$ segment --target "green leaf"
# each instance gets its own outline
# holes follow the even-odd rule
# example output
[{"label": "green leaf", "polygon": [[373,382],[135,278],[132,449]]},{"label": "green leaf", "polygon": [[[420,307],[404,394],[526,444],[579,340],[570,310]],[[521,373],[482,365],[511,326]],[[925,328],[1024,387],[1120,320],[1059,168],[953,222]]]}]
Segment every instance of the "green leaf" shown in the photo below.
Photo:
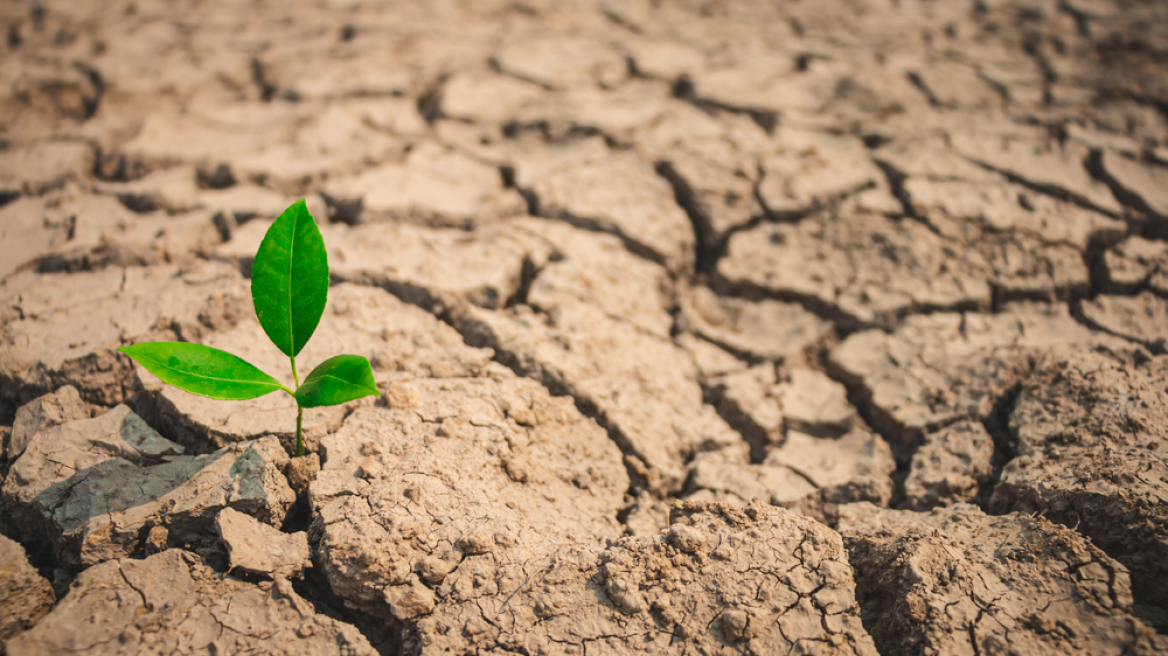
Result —
[{"label": "green leaf", "polygon": [[324,241],[314,220],[302,199],[289,206],[269,228],[258,250],[253,264],[251,287],[255,310],[262,327],[275,345],[290,358],[298,354],[315,331],[325,308],[329,283],[329,271]]},{"label": "green leaf", "polygon": [[256,398],[284,388],[277,380],[237,356],[221,350],[197,344],[180,342],[153,342],[136,344],[117,348],[163,381],[190,393],[214,399],[237,400]]},{"label": "green leaf", "polygon": [[376,386],[369,361],[365,357],[353,355],[339,355],[328,359],[315,368],[308,376],[296,392],[296,400],[301,407],[314,407],[334,405],[367,396],[380,394]]}]

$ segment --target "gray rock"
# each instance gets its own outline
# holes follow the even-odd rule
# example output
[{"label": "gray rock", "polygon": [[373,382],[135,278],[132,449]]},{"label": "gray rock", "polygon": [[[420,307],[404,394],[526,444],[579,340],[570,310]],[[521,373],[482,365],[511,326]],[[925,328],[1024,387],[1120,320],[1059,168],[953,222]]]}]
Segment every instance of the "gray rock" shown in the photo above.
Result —
[{"label": "gray rock", "polygon": [[288,534],[258,521],[251,516],[226,507],[216,515],[215,522],[220,537],[227,550],[230,567],[274,578],[291,578],[312,565],[309,555],[307,533],[302,531]]},{"label": "gray rock", "polygon": [[[378,383],[386,383],[395,376],[417,374],[443,377],[475,375],[486,369],[491,357],[487,350],[467,348],[456,331],[419,308],[404,303],[382,289],[342,284],[330,288],[328,304],[315,334],[296,360],[301,379],[323,360],[343,352],[369,358]],[[141,367],[135,365],[136,379],[142,390],[131,400],[135,411],[189,449],[204,452],[268,436],[276,436],[291,454],[295,451],[296,402],[289,395],[279,392],[242,402],[206,399],[165,384]],[[223,287],[227,306],[242,300],[245,314],[236,324],[217,329],[204,328],[199,335],[183,334],[194,341],[235,354],[291,385],[288,358],[271,345],[254,315],[245,281]],[[303,421],[304,438],[307,451],[317,451],[322,437],[339,429],[346,414],[368,400],[305,410]],[[204,316],[213,314],[221,301],[213,299],[199,313]]]},{"label": "gray rock", "polygon": [[32,630],[8,642],[9,656],[31,656],[69,651],[91,654],[236,653],[249,652],[309,655],[342,654],[349,656],[372,656],[376,653],[356,628],[316,612],[312,604],[296,594],[287,580],[256,584],[248,583],[214,572],[190,552],[173,549],[142,560],[125,559],[99,564],[82,573],[59,605]]},{"label": "gray rock", "polygon": [[565,652],[585,648],[635,654],[680,654],[694,649],[736,653],[785,653],[804,644],[814,644],[826,653],[876,655],[876,651],[857,614],[850,571],[839,535],[821,525],[779,509],[756,505],[738,510],[719,504],[681,502],[673,508],[670,530],[654,537],[619,539],[605,547],[576,545],[547,547],[522,553],[468,559],[435,589],[440,602],[430,613],[417,619],[402,648],[405,654],[460,653],[478,650]]},{"label": "gray rock", "polygon": [[1168,573],[1168,531],[1163,520],[1168,502],[1168,469],[1159,453],[1165,448],[1163,428],[1168,407],[1163,391],[1168,372],[1168,360],[1163,356],[1150,359],[1140,350],[1088,351],[1067,349],[1045,356],[1024,383],[1009,422],[1010,434],[1017,443],[1017,456],[1006,465],[989,505],[994,512],[1040,512],[1047,518],[1073,527],[1132,572],[1132,591],[1138,603],[1168,609],[1168,594],[1160,583]]},{"label": "gray rock", "polygon": [[709,406],[703,404],[696,368],[685,352],[671,342],[612,319],[593,307],[564,303],[548,316],[538,315],[522,305],[504,313],[469,307],[455,317],[455,324],[468,342],[492,347],[518,371],[542,381],[552,390],[565,392],[596,411],[604,425],[618,432],[632,465],[653,490],[676,490],[683,480],[685,463],[695,452],[730,448],[737,453],[745,446],[741,439]]},{"label": "gray rock", "polygon": [[123,404],[95,418],[86,417],[59,423],[46,423],[28,440],[21,454],[13,463],[3,489],[5,499],[29,504],[52,486],[112,458],[119,458],[133,463],[156,462],[167,456],[181,455],[184,451],[181,447],[163,438]]},{"label": "gray rock", "polygon": [[0,619],[0,644],[31,628],[51,610],[56,600],[52,587],[29,563],[24,548],[6,537],[0,535],[0,608],[5,609]]},{"label": "gray rock", "polygon": [[464,576],[487,562],[514,557],[545,546],[617,537],[622,531],[615,518],[629,483],[617,447],[595,423],[579,414],[570,399],[550,396],[542,386],[500,368],[481,378],[406,378],[391,384],[385,395],[385,405],[358,408],[339,431],[322,440],[323,467],[310,486],[309,498],[315,519],[309,534],[320,570],[334,594],[373,615],[410,621],[433,610],[450,588],[444,577],[457,571],[461,587],[479,585]]},{"label": "gray rock", "polygon": [[994,653],[999,650],[1031,654],[1154,654],[1168,648],[1168,641],[1132,615],[1131,581],[1126,569],[1080,535],[1043,518],[1020,513],[992,517],[965,503],[927,513],[882,509],[863,503],[839,507],[839,528],[856,572],[857,594],[865,622],[882,653],[915,654],[952,653]]},{"label": "gray rock", "polygon": [[139,554],[147,545],[142,541],[153,526],[165,528],[169,545],[206,546],[215,515],[225,507],[233,507],[274,525],[281,522],[295,499],[281,472],[289,459],[274,437],[232,446],[205,456],[181,456],[182,448],[162,438],[124,405],[96,418],[73,421],[37,432],[22,455],[12,466],[3,486],[3,498],[23,533],[53,553],[58,563],[74,570],[107,560]]},{"label": "gray rock", "polygon": [[112,407],[128,398],[133,372],[130,360],[114,351],[117,346],[150,338],[173,339],[170,329],[181,319],[190,318],[191,308],[203,307],[207,299],[231,281],[240,279],[238,272],[223,264],[196,262],[183,269],[176,266],[117,268],[71,274],[40,274],[24,271],[0,283],[0,395],[11,402],[24,403],[66,385],[74,385],[85,401]]},{"label": "gray rock", "polygon": [[72,421],[90,417],[90,410],[82,400],[75,387],[67,385],[49,394],[37,398],[17,410],[11,433],[4,451],[5,460],[14,461],[21,455],[34,435],[44,429]]}]

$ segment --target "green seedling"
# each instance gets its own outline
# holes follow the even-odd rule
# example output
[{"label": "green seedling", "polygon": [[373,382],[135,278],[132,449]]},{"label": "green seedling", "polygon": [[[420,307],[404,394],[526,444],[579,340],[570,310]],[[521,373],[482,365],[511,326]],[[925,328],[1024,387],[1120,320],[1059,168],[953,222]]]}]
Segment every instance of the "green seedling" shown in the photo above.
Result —
[{"label": "green seedling", "polygon": [[302,429],[304,408],[334,405],[378,393],[370,364],[364,356],[338,355],[326,360],[313,369],[301,385],[295,360],[316,329],[325,309],[329,284],[328,262],[323,238],[303,198],[287,208],[269,228],[256,254],[251,275],[251,291],[256,315],[267,336],[289,358],[295,389],[291,389],[253,365],[230,353],[198,344],[181,342],[153,342],[130,345],[118,348],[164,382],[196,395],[223,400],[246,400],[283,390],[297,402],[296,436],[296,456],[304,455]]}]

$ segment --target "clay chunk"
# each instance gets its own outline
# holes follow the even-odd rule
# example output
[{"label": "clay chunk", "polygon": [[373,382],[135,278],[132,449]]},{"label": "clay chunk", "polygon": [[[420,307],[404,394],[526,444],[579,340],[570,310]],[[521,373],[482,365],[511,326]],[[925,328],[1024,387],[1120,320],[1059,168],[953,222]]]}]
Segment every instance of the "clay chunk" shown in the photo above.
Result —
[{"label": "clay chunk", "polygon": [[102,563],[82,573],[59,605],[33,629],[7,642],[9,656],[40,656],[46,654],[73,653],[121,655],[266,653],[310,656],[340,654],[347,656],[372,656],[376,654],[365,637],[355,628],[315,612],[313,605],[298,595],[287,580],[254,584],[227,577],[208,568],[193,553],[175,549],[142,560],[124,559]]},{"label": "clay chunk", "polygon": [[[886,217],[847,213],[839,216],[815,215],[797,223],[764,223],[754,228],[734,233],[728,243],[728,255],[717,261],[718,274],[733,284],[762,289],[769,293],[798,300],[836,315],[847,327],[895,326],[910,308],[987,307],[992,296],[987,265],[977,252],[941,238],[914,221],[895,221]],[[878,258],[869,253],[882,253]]]},{"label": "clay chunk", "polygon": [[859,621],[851,570],[839,535],[825,526],[783,510],[756,503],[739,510],[720,503],[680,502],[673,507],[670,529],[654,537],[620,539],[601,546],[552,546],[463,565],[448,576],[441,589],[451,591],[447,601],[419,620],[403,642],[404,655],[489,652],[528,653],[573,653],[573,649],[626,654],[785,654],[813,645],[814,653],[877,656],[873,641]]},{"label": "clay chunk", "polygon": [[[84,401],[110,406],[123,402],[129,397],[133,371],[130,359],[115,352],[116,347],[138,341],[147,341],[183,318],[232,281],[240,279],[239,272],[223,263],[198,262],[181,268],[173,265],[151,267],[107,268],[90,272],[40,274],[24,270],[0,282],[0,398],[21,404],[66,385],[74,385]],[[169,334],[156,339],[174,339]]]},{"label": "clay chunk", "polygon": [[1133,615],[1131,580],[1125,568],[1076,532],[1041,518],[1019,513],[990,517],[972,505],[960,504],[926,513],[880,509],[864,502],[839,507],[839,527],[856,571],[857,595],[864,621],[881,652],[913,656],[929,654],[978,654],[1091,655],[1164,653],[1168,640]]},{"label": "clay chunk", "polygon": [[639,330],[624,322],[615,320],[593,307],[565,301],[546,319],[523,305],[502,313],[469,307],[454,319],[468,343],[494,347],[521,372],[539,380],[553,390],[567,392],[603,417],[602,421],[624,435],[650,490],[678,490],[684,478],[687,458],[700,450],[736,449],[743,441],[717,414],[713,407],[704,404],[697,368],[686,352],[670,341]]},{"label": "clay chunk", "polygon": [[0,535],[0,610],[0,644],[33,626],[50,611],[56,599],[51,586],[29,563],[22,545]]},{"label": "clay chunk", "polygon": [[684,211],[674,202],[672,188],[654,173],[652,166],[632,151],[612,152],[597,138],[549,150],[541,154],[522,157],[516,166],[516,185],[536,200],[538,215],[565,220],[584,227],[613,233],[622,237],[634,252],[665,265],[672,270],[681,270],[691,264],[694,241],[692,226]]},{"label": "clay chunk", "polygon": [[23,453],[29,441],[40,430],[71,421],[90,417],[89,409],[82,400],[76,388],[69,384],[51,393],[37,398],[18,408],[4,455],[5,459],[13,461]]},{"label": "clay chunk", "polygon": [[286,534],[249,516],[227,506],[216,517],[216,526],[220,536],[227,549],[231,567],[276,578],[288,578],[311,566],[306,532]]},{"label": "clay chunk", "polygon": [[617,448],[600,427],[579,413],[569,398],[551,396],[536,383],[503,370],[485,378],[403,379],[389,386],[383,404],[359,408],[347,419],[342,429],[322,440],[323,467],[310,485],[308,496],[315,519],[309,532],[318,569],[336,596],[374,616],[408,621],[431,612],[438,605],[487,583],[464,577],[451,589],[450,572],[471,572],[514,554],[555,544],[596,541],[619,536],[623,530],[616,518],[629,482]]},{"label": "clay chunk", "polygon": [[696,287],[683,297],[682,312],[692,332],[735,352],[758,358],[777,359],[789,359],[811,351],[820,344],[831,328],[830,324],[798,305],[771,300],[752,302],[737,298],[716,296],[708,287]]},{"label": "clay chunk", "polygon": [[963,501],[971,501],[991,478],[994,452],[994,440],[979,421],[965,420],[925,435],[923,443],[913,456],[910,473],[905,482],[905,492],[909,508],[922,511]]},{"label": "clay chunk", "polygon": [[1096,266],[1106,292],[1129,294],[1146,287],[1160,294],[1168,293],[1168,244],[1134,236],[1105,252]]},{"label": "clay chunk", "polygon": [[3,484],[2,498],[14,516],[14,524],[40,546],[52,551],[59,564],[75,570],[107,560],[139,554],[144,548],[188,545],[207,547],[215,515],[224,507],[232,507],[277,525],[282,521],[296,498],[281,472],[290,460],[274,437],[230,446],[202,457],[182,455],[182,448],[160,436],[124,405],[95,418],[73,421],[43,430],[32,437],[23,455],[13,464]]},{"label": "clay chunk", "polygon": [[1150,291],[1144,291],[1136,296],[1120,296],[1102,295],[1082,303],[1083,316],[1090,324],[1107,332],[1133,341],[1143,345],[1154,353],[1161,354],[1165,352],[1168,344],[1168,301]]},{"label": "clay chunk", "polygon": [[823,504],[837,504],[864,500],[886,506],[892,495],[892,481],[889,475],[896,469],[890,448],[879,436],[862,429],[856,429],[839,438],[819,438],[790,430],[783,445],[770,451],[760,464],[746,464],[730,461],[716,453],[701,453],[694,459],[692,483],[697,489],[697,498],[714,499],[742,505],[756,497],[765,502],[822,517]]},{"label": "clay chunk", "polygon": [[1124,347],[1124,341],[1089,329],[1073,319],[1065,305],[1014,304],[997,314],[969,313],[942,313],[912,316],[891,334],[876,330],[853,333],[831,352],[831,361],[841,379],[853,381],[869,399],[874,409],[872,420],[889,437],[894,452],[901,461],[910,460],[913,449],[921,444],[925,434],[962,419],[985,419],[993,410],[994,403],[1031,369],[1033,357],[1059,345],[1088,348],[1100,345]]},{"label": "clay chunk", "polygon": [[1162,454],[1168,445],[1164,427],[1168,421],[1168,400],[1163,392],[1168,384],[1168,356],[1148,357],[1145,351],[1133,349],[1124,352],[1059,350],[1044,357],[1023,385],[1009,421],[1010,433],[1017,442],[1017,456],[1005,466],[990,503],[991,512],[1034,512],[1076,529],[1132,572],[1132,591],[1138,603],[1168,609],[1168,591],[1162,583],[1168,579],[1168,529],[1163,518],[1168,514],[1168,467]]},{"label": "clay chunk", "polygon": [[330,197],[343,199],[360,207],[362,221],[401,220],[420,222],[429,225],[459,227],[484,223],[488,216],[499,218],[522,213],[523,201],[514,191],[506,193],[497,169],[456,151],[452,152],[432,143],[423,143],[410,151],[404,162],[387,164],[373,168],[353,178],[330,182],[326,190]]}]

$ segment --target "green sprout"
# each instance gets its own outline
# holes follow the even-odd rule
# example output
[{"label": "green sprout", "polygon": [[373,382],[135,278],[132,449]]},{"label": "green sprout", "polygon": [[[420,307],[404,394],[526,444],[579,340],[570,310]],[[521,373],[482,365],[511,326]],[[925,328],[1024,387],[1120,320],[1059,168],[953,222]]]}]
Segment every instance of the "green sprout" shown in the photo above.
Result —
[{"label": "green sprout", "polygon": [[129,345],[119,349],[164,382],[196,395],[223,400],[242,400],[256,398],[282,389],[297,401],[296,456],[304,456],[302,429],[304,408],[335,405],[378,393],[368,359],[355,355],[339,355],[328,359],[313,369],[301,385],[295,359],[314,332],[325,309],[329,284],[328,262],[323,238],[303,198],[287,208],[269,228],[256,254],[251,274],[251,292],[257,317],[267,336],[290,360],[295,389],[290,389],[255,366],[228,352],[198,344],[181,342],[154,342]]}]

